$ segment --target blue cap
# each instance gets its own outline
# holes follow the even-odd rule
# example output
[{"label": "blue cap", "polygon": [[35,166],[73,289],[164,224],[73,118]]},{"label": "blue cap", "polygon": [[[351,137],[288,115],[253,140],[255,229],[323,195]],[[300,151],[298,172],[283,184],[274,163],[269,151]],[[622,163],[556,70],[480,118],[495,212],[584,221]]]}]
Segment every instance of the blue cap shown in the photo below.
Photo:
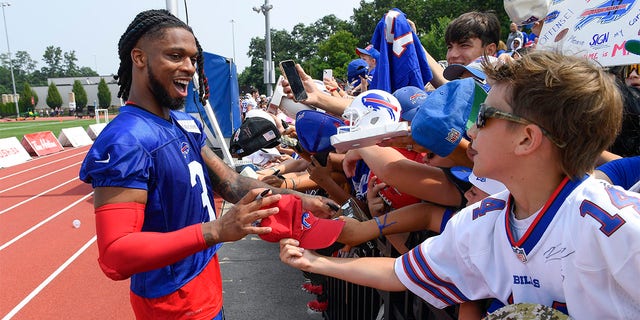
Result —
[{"label": "blue cap", "polygon": [[330,142],[330,137],[337,134],[337,128],[341,126],[345,126],[345,123],[340,119],[323,112],[312,110],[302,110],[297,113],[295,125],[298,138],[301,146],[308,152],[313,154],[318,153],[332,151],[335,149]]},{"label": "blue cap", "polygon": [[471,78],[449,81],[431,93],[416,113],[411,124],[411,134],[415,142],[442,157],[448,156],[459,143],[466,131],[475,121],[479,107],[486,97],[486,92]]},{"label": "blue cap", "polygon": [[407,121],[411,121],[415,115],[418,109],[426,100],[429,94],[423,90],[417,87],[413,86],[407,86],[396,90],[393,94],[399,101],[402,108],[401,119]]},{"label": "blue cap", "polygon": [[352,83],[357,80],[358,81],[360,80],[360,76],[367,76],[368,72],[368,66],[366,62],[362,59],[354,59],[348,64],[347,68],[347,72],[348,82]]},{"label": "blue cap", "polygon": [[374,48],[372,44],[370,44],[364,48],[356,48],[356,54],[359,56],[363,54],[368,55],[377,60],[379,59],[380,54],[378,50]]}]

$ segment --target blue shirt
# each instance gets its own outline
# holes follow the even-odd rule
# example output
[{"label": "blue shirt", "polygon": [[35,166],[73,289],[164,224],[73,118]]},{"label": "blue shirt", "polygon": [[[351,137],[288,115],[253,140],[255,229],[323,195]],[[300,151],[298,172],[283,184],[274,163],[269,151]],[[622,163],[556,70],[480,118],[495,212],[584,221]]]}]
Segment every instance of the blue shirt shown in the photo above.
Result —
[{"label": "blue shirt", "polygon": [[[211,185],[205,164],[200,152],[205,145],[206,137],[199,122],[184,112],[170,111],[170,121],[161,118],[143,109],[130,105],[121,107],[119,115],[102,130],[84,160],[79,174],[82,181],[89,183],[94,187],[121,187],[147,190],[148,194],[142,231],[153,232],[171,232],[191,225],[210,221],[215,218],[215,210]],[[218,245],[192,255],[171,265],[151,271],[134,274],[131,278],[131,290],[137,295],[148,298],[160,297],[175,291],[199,274],[203,270],[220,246]]]}]

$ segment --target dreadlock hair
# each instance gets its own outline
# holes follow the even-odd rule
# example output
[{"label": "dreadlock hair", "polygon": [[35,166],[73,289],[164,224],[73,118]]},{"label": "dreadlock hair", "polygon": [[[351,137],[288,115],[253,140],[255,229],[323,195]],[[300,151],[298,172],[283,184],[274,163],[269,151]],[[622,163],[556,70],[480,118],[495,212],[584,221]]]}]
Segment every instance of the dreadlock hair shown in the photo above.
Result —
[{"label": "dreadlock hair", "polygon": [[[117,75],[113,77],[118,81],[119,88],[118,97],[127,100],[129,95],[132,77],[132,65],[131,52],[139,39],[146,36],[151,37],[157,37],[161,36],[164,29],[177,27],[187,30],[193,34],[193,30],[181,20],[166,10],[148,10],[140,13],[135,17],[119,40],[118,47],[118,52],[120,60],[120,64]],[[209,90],[208,81],[204,72],[204,60],[201,47],[195,35],[194,36],[198,52],[196,63],[198,77],[199,99],[204,106],[209,96]]]}]

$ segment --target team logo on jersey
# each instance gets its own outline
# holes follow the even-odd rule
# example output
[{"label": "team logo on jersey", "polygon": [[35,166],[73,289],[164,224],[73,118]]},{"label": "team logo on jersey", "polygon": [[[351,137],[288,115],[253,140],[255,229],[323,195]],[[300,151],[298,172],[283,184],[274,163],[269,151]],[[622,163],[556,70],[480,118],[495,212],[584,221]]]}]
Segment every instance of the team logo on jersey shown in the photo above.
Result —
[{"label": "team logo on jersey", "polygon": [[524,249],[516,246],[513,246],[512,249],[518,258],[522,263],[526,263],[527,261],[527,257],[526,253]]},{"label": "team logo on jersey", "polygon": [[182,153],[184,158],[186,159],[188,154],[189,154],[190,149],[189,145],[186,142],[182,142],[181,147],[181,153]]},{"label": "team logo on jersey", "polygon": [[585,10],[581,15],[582,18],[575,27],[575,30],[579,30],[592,21],[599,20],[601,24],[605,24],[616,21],[629,12],[630,8],[632,7],[636,0],[609,0],[596,7]]}]

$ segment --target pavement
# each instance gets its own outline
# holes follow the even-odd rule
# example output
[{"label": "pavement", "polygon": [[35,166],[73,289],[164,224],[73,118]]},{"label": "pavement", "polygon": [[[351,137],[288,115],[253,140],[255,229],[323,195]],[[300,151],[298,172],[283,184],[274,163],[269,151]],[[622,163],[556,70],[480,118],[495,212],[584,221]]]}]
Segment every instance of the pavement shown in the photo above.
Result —
[{"label": "pavement", "polygon": [[279,244],[267,242],[255,235],[249,235],[238,241],[224,244],[218,252],[223,281],[224,305],[226,320],[251,320],[255,319],[268,320],[278,320],[287,319],[292,320],[305,319],[318,320],[323,319],[320,313],[308,313],[306,304],[317,297],[300,289],[304,279],[302,272],[284,264],[279,259]]}]

